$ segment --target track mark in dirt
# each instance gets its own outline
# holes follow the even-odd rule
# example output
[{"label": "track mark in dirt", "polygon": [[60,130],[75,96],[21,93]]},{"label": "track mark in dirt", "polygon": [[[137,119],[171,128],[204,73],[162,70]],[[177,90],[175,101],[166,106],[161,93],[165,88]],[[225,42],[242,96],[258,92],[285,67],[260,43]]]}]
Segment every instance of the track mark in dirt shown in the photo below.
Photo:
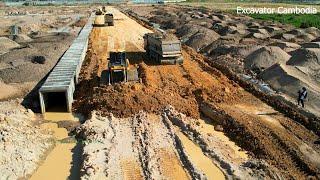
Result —
[{"label": "track mark in dirt", "polygon": [[185,171],[182,167],[181,163],[177,158],[176,154],[174,154],[171,150],[171,152],[166,149],[158,149],[159,153],[157,157],[159,158],[159,162],[160,168],[163,173],[164,178],[167,179],[171,179],[173,180],[178,179],[189,179],[189,178]]},{"label": "track mark in dirt", "polygon": [[125,180],[142,180],[144,179],[141,173],[141,168],[139,164],[134,160],[122,160],[121,163],[121,168],[123,171],[123,176]]},{"label": "track mark in dirt", "polygon": [[190,160],[195,166],[199,168],[200,172],[201,170],[207,178],[207,179],[211,180],[216,179],[214,180],[221,179],[225,179],[225,177],[221,170],[214,164],[213,164],[212,160],[205,156],[202,151],[200,147],[199,147],[186,137],[183,133],[179,132],[178,131],[177,135],[181,141],[183,146],[184,147],[187,154],[190,158]]}]

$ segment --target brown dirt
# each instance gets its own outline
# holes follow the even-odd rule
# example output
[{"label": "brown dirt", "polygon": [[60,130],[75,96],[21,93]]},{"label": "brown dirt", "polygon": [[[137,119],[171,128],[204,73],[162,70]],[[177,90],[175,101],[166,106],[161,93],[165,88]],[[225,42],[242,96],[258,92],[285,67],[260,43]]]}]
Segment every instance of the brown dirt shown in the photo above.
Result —
[{"label": "brown dirt", "polygon": [[[229,137],[254,156],[265,160],[272,166],[276,167],[285,178],[305,178],[309,176],[316,176],[319,172],[319,148],[312,143],[318,138],[310,131],[275,110],[244,90],[234,82],[230,80],[219,71],[207,64],[207,59],[190,48],[184,47],[183,53],[184,61],[183,65],[155,65],[149,62],[143,55],[142,46],[143,41],[142,37],[147,31],[141,26],[129,19],[114,22],[118,31],[108,27],[102,28],[94,28],[90,38],[88,53],[80,74],[80,82],[77,88],[76,99],[74,106],[75,110],[89,115],[92,110],[97,110],[106,115],[111,112],[116,116],[128,117],[142,110],[158,114],[161,109],[170,104],[178,111],[192,117],[199,118],[202,110],[203,105],[207,104],[217,115],[212,119],[217,121],[222,125]],[[139,66],[139,75],[142,83],[134,83],[118,84],[111,86],[99,86],[100,72],[106,68],[106,55],[109,49],[107,45],[111,40],[116,44],[121,44],[121,37],[127,37],[126,47],[131,63]],[[130,31],[125,29],[130,25]]]},{"label": "brown dirt", "polygon": [[80,19],[70,26],[75,27],[73,26],[77,27],[81,27],[85,26],[86,22],[87,24],[88,19],[84,17],[81,17]]}]

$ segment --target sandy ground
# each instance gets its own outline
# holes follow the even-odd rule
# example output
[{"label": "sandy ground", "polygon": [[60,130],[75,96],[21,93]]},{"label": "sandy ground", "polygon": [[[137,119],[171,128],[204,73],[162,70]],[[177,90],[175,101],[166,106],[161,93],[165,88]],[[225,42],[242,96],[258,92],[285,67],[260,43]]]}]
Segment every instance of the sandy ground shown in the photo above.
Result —
[{"label": "sandy ground", "polygon": [[[222,73],[208,65],[205,60],[206,58],[189,48],[185,47],[183,52],[184,62],[181,66],[175,66],[153,65],[141,52],[143,40],[141,35],[149,31],[113,9],[115,16],[115,26],[113,27],[94,28],[89,43],[89,50],[80,77],[80,82],[76,94],[75,111],[90,115],[92,110],[96,110],[103,116],[107,116],[111,112],[117,117],[126,118],[131,117],[143,110],[149,113],[159,114],[169,104],[187,116],[198,119],[202,113],[211,118],[209,123],[216,123],[223,126],[224,131],[229,137],[244,149],[253,157],[259,159],[260,166],[253,163],[246,164],[250,171],[258,170],[252,174],[257,175],[259,170],[269,177],[301,178],[319,173],[318,167],[319,147],[313,143],[317,140],[317,136],[302,126],[287,118],[241,88],[234,82],[225,77]],[[108,48],[123,43],[122,37],[132,37],[124,44],[127,52],[139,51],[133,56],[128,57],[131,63],[136,63],[139,67],[139,75],[142,83],[117,84],[113,86],[99,86],[99,79],[102,70],[106,69],[106,59]],[[286,128],[275,128],[270,121],[276,124],[281,124]],[[259,108],[258,112],[250,112],[247,107]],[[198,173],[188,173],[193,177]],[[130,24],[130,32],[126,27]],[[312,152],[310,158],[307,152]],[[120,31],[113,31],[115,27]],[[214,161],[225,162],[220,159]],[[204,140],[198,139],[196,143]],[[236,172],[230,174],[236,176]],[[108,44],[108,46],[101,45]]]},{"label": "sandy ground", "polygon": [[35,114],[31,110],[27,110],[22,106],[20,104],[22,100],[18,99],[0,103],[0,165],[1,179],[12,179],[25,178],[34,172],[37,168],[38,164],[41,160],[46,154],[49,149],[54,145],[53,137],[44,130],[40,129],[40,127],[35,125],[37,116],[36,118]]},{"label": "sandy ground", "polygon": [[[151,31],[113,8],[107,9],[115,14],[115,27],[95,27],[91,33],[87,55],[80,76],[80,80],[75,95],[74,111],[86,115],[89,119],[75,130],[77,137],[83,144],[83,152],[74,153],[77,145],[66,129],[68,117],[55,113],[50,117],[39,117],[20,105],[21,100],[0,102],[0,170],[5,178],[12,179],[31,177],[35,179],[45,179],[49,176],[61,179],[71,178],[82,179],[236,179],[296,179],[319,178],[320,168],[320,146],[314,143],[319,138],[314,133],[277,111],[246,91],[219,71],[208,64],[208,59],[196,51],[211,43],[207,35],[215,39],[220,35],[197,26],[205,35],[194,36],[189,43],[194,49],[184,46],[183,51],[184,63],[180,65],[157,65],[145,56],[143,48],[143,35]],[[106,69],[108,53],[113,50],[125,49],[130,63],[138,68],[140,81],[110,86],[100,84],[101,72]],[[25,72],[20,70],[29,62],[11,62],[13,56],[7,54],[10,58],[0,61],[1,68],[13,73],[5,73],[0,98],[8,98],[19,95],[24,86],[17,74]],[[24,50],[43,45],[41,52],[52,44],[60,48],[59,44],[52,43],[56,37],[66,41],[62,32],[58,37],[39,35],[37,41],[32,46],[14,50],[21,51],[20,56],[24,57]],[[140,12],[148,17],[153,8],[149,7]],[[35,83],[41,79],[30,80],[28,76],[23,75],[27,83]],[[263,42],[243,36],[245,42]],[[195,20],[205,14],[196,12]],[[83,160],[75,159],[75,155],[81,155]],[[173,21],[167,25],[173,26],[177,22]],[[204,42],[198,43],[199,38],[204,38]],[[242,53],[248,54],[249,50],[245,49]],[[283,31],[290,27],[281,26]],[[261,36],[252,34],[258,40]],[[74,127],[71,122],[69,132]],[[210,21],[201,25],[206,27]],[[170,13],[167,17],[176,15]],[[228,16],[218,17],[228,19]],[[56,173],[51,169],[58,169]]]}]

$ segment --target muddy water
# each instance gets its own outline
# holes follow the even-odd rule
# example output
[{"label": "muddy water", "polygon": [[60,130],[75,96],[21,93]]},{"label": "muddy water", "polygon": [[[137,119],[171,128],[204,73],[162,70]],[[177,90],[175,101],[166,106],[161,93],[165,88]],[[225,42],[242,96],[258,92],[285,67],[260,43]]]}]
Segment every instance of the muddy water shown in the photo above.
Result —
[{"label": "muddy water", "polygon": [[205,156],[200,147],[195,144],[185,136],[182,132],[178,132],[177,134],[182,143],[183,147],[184,147],[186,152],[189,157],[191,162],[201,171],[206,175],[207,179],[212,180],[221,180],[226,179],[222,171],[213,163],[211,159],[206,156]]},{"label": "muddy water", "polygon": [[200,119],[198,121],[200,124],[201,129],[200,130],[205,133],[210,134],[211,134],[216,137],[220,139],[221,140],[232,149],[234,150],[234,153],[243,159],[246,160],[248,159],[248,156],[246,151],[242,151],[240,147],[238,146],[232,141],[222,132],[217,131],[215,130],[213,125],[209,124],[207,124],[204,120]]},{"label": "muddy water", "polygon": [[74,116],[70,113],[54,112],[49,112],[44,114],[44,118],[47,122],[40,125],[41,128],[52,132],[54,136],[56,141],[56,145],[52,151],[48,155],[44,161],[39,167],[36,172],[32,175],[30,179],[34,180],[53,179],[79,179],[80,153],[80,146],[74,138],[68,136],[68,131],[64,128],[59,128],[57,122],[62,121],[79,121],[79,119]]}]

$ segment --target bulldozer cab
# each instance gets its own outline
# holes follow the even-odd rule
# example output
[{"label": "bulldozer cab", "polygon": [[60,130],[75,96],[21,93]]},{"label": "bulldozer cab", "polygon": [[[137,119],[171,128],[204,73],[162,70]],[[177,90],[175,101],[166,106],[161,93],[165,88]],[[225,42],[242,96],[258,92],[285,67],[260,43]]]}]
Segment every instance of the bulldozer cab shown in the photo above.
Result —
[{"label": "bulldozer cab", "polygon": [[127,67],[126,57],[126,53],[124,52],[110,52],[109,59],[109,67],[115,67],[119,66],[123,67]]},{"label": "bulldozer cab", "polygon": [[126,53],[122,51],[118,52],[110,52],[109,56],[108,69],[109,73],[108,74],[108,80],[109,84],[111,84],[121,82],[127,82],[127,72],[128,62],[126,58]]}]

